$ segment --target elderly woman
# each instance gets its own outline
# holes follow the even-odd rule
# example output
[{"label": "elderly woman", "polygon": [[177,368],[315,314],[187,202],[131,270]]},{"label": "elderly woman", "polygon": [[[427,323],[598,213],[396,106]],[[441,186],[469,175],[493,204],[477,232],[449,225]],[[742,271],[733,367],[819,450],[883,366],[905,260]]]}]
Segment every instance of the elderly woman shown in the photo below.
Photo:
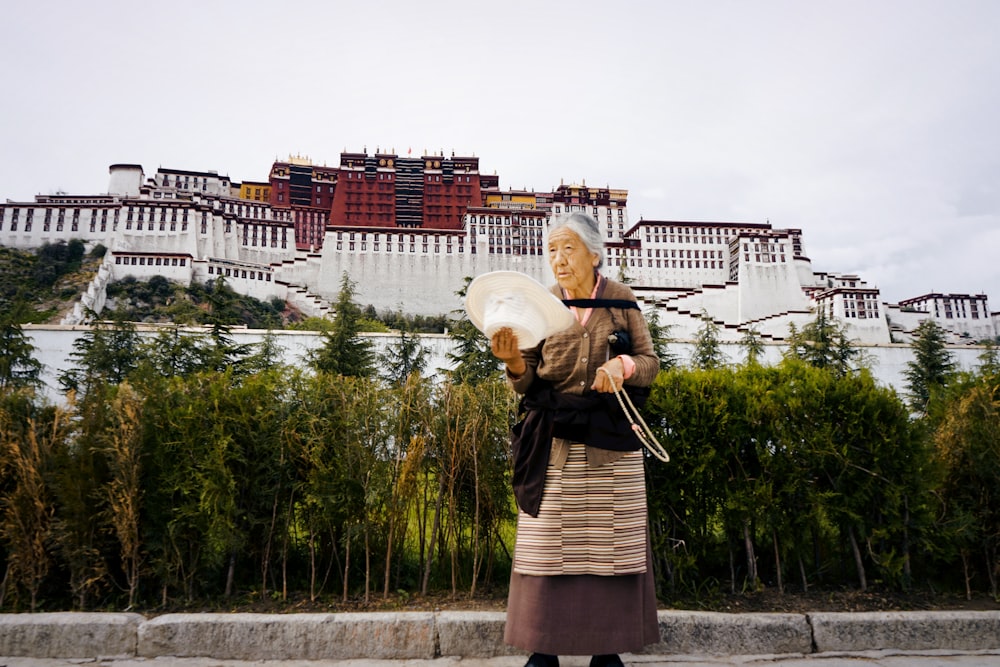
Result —
[{"label": "elderly woman", "polygon": [[[542,451],[548,454],[539,464],[537,507],[524,501],[517,488],[517,468],[515,463],[515,490],[519,503],[515,556],[508,603],[505,643],[533,653],[525,667],[558,667],[558,655],[592,655],[591,667],[622,666],[618,653],[636,651],[659,640],[655,592],[648,535],[643,455],[631,432],[620,433],[610,444],[585,433],[556,426]],[[618,387],[649,387],[659,368],[647,325],[630,288],[598,273],[603,261],[603,242],[596,220],[581,212],[555,220],[548,235],[548,257],[557,285],[551,291],[571,306],[577,320],[570,328],[548,337],[533,349],[522,349],[510,328],[499,329],[491,338],[492,353],[506,364],[507,375],[515,390],[527,399],[544,387],[553,401],[589,396],[599,398],[594,413],[621,411],[611,393]],[[627,345],[630,338],[630,349],[619,353],[615,339]]]}]

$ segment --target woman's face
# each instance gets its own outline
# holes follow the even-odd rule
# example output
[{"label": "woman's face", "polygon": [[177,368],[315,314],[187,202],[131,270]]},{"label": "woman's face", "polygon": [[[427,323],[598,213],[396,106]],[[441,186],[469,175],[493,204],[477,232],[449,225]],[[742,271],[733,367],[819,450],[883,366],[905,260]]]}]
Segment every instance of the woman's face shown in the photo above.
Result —
[{"label": "woman's face", "polygon": [[595,284],[595,271],[600,259],[598,255],[589,251],[578,235],[567,227],[560,227],[548,236],[548,259],[555,278],[560,286],[567,291],[572,298],[589,298]]}]

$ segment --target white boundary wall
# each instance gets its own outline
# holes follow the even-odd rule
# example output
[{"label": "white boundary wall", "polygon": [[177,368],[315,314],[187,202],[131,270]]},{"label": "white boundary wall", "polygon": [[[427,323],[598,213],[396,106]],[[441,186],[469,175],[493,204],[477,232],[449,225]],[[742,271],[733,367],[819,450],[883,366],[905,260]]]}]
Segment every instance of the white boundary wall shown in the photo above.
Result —
[{"label": "white boundary wall", "polygon": [[[71,354],[74,342],[87,330],[87,326],[49,325],[25,325],[24,330],[35,347],[34,357],[44,365],[42,377],[45,383],[45,395],[51,402],[62,402],[62,397],[57,378],[61,372],[73,366]],[[892,344],[859,347],[868,359],[873,375],[881,385],[893,387],[901,395],[905,393],[905,368],[914,356],[908,344]],[[309,352],[322,345],[322,334],[290,330],[273,331],[282,355],[282,361],[291,365],[306,366]],[[444,334],[419,334],[420,342],[430,352],[427,373],[433,375],[452,366],[446,357],[453,348],[452,338]],[[959,369],[972,370],[978,367],[982,347],[948,347]],[[669,344],[670,351],[681,365],[688,365],[695,349],[692,341],[677,341]],[[236,329],[230,332],[236,343],[260,343],[268,332],[262,330]],[[381,354],[399,340],[398,334],[386,333],[364,334],[371,339],[377,354]],[[729,363],[741,363],[744,359],[743,347],[734,343],[722,343],[721,348]],[[771,343],[766,345],[762,363],[771,364],[779,362],[786,346]],[[143,336],[154,336],[164,328],[151,325],[138,325],[138,332]],[[190,328],[191,332],[202,332],[206,329]]]}]

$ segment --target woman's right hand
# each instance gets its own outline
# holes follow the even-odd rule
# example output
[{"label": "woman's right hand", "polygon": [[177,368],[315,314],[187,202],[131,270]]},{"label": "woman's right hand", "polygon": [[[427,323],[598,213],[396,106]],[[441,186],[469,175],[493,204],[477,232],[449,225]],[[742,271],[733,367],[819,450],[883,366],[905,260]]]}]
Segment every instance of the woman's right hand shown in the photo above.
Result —
[{"label": "woman's right hand", "polygon": [[502,327],[491,337],[491,352],[499,359],[504,362],[512,375],[522,375],[526,370],[526,365],[518,345],[517,336],[510,327]]}]

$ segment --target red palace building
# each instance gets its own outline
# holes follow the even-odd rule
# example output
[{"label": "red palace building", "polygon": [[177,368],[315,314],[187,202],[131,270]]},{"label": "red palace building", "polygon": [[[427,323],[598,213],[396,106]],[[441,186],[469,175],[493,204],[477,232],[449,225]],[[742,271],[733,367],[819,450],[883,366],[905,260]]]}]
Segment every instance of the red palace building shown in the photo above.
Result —
[{"label": "red palace building", "polygon": [[339,167],[315,166],[306,158],[292,157],[286,162],[274,162],[270,175],[270,203],[274,208],[291,208],[297,248],[318,250],[322,245],[324,233],[329,228],[417,228],[439,230],[461,230],[467,208],[484,206],[487,192],[499,190],[499,177],[479,174],[479,158],[433,155],[418,157],[401,157],[394,152],[382,152],[377,150],[375,154],[342,152]]}]

